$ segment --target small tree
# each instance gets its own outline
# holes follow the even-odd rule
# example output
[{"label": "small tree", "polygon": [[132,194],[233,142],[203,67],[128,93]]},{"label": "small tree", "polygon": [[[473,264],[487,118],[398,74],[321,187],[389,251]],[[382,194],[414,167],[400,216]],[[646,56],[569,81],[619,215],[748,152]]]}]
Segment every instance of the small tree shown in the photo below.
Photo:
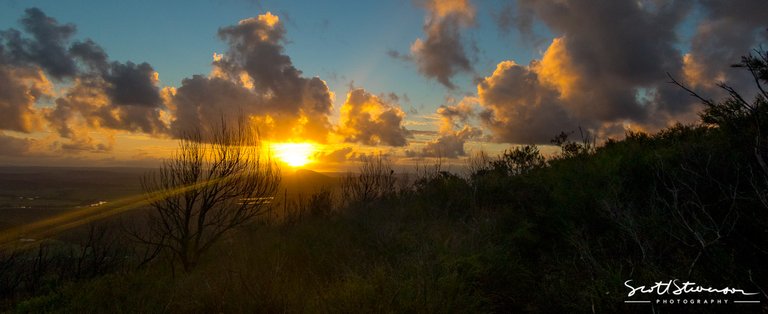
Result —
[{"label": "small tree", "polygon": [[560,147],[561,151],[560,158],[566,159],[571,158],[575,158],[581,156],[585,156],[595,152],[596,144],[595,146],[596,139],[594,135],[591,135],[589,131],[586,132],[579,126],[579,133],[581,137],[581,142],[571,141],[568,138],[573,132],[568,133],[562,132],[549,141],[554,145]]},{"label": "small tree", "polygon": [[491,163],[493,168],[503,172],[507,175],[518,175],[525,174],[533,170],[546,166],[546,161],[536,145],[525,145],[527,146],[517,147],[511,150],[505,150],[503,154],[496,160]]},{"label": "small tree", "polygon": [[144,243],[157,246],[172,252],[174,260],[178,260],[188,273],[195,266],[201,255],[230,230],[250,221],[267,209],[281,179],[279,170],[269,157],[263,158],[258,135],[241,120],[235,129],[229,128],[223,118],[220,127],[204,135],[199,130],[181,137],[178,151],[161,166],[159,170],[145,176],[142,180],[142,185],[152,209],[145,232],[133,232],[134,236]]},{"label": "small tree", "polygon": [[342,198],[348,205],[357,203],[362,204],[366,204],[379,199],[385,198],[395,193],[396,179],[395,174],[388,159],[380,154],[371,156],[363,156],[361,159],[362,163],[359,169],[359,174],[348,174],[342,179],[341,186],[341,192]]}]

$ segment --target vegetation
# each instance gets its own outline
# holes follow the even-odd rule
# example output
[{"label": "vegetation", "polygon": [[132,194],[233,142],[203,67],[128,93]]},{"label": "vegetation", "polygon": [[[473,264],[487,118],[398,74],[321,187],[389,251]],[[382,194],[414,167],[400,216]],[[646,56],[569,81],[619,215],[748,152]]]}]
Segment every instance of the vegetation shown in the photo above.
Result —
[{"label": "vegetation", "polygon": [[147,194],[148,201],[153,210],[144,222],[145,230],[134,230],[131,235],[144,244],[171,251],[175,259],[181,263],[185,271],[190,272],[202,254],[233,228],[252,221],[254,217],[262,214],[273,197],[280,182],[280,173],[276,165],[269,160],[262,160],[257,134],[243,123],[231,130],[222,118],[220,127],[211,134],[192,133],[180,139],[179,151],[157,171],[143,178],[142,185]]},{"label": "vegetation", "polygon": [[[52,280],[54,271],[42,271],[32,249],[23,259],[6,254],[0,260],[0,283],[13,282],[11,269],[22,269],[27,287],[47,287],[37,290],[2,287],[6,309],[22,312],[367,312],[637,312],[660,311],[687,312],[725,312],[765,311],[768,294],[768,172],[766,168],[766,95],[762,88],[754,101],[749,102],[723,84],[730,97],[722,102],[706,101],[701,124],[672,126],[656,134],[630,133],[622,141],[610,140],[599,146],[587,135],[573,142],[565,132],[552,141],[562,149],[561,154],[545,160],[535,146],[516,147],[495,159],[482,155],[472,160],[470,173],[464,176],[442,171],[440,166],[420,168],[414,181],[402,181],[381,156],[366,161],[359,175],[341,179],[341,200],[328,188],[296,206],[305,213],[287,223],[264,220],[237,228],[212,246],[190,273],[173,274],[166,252],[147,264],[142,257],[154,254],[135,249],[120,267],[79,278]],[[713,287],[735,287],[757,293],[762,304],[736,304],[724,307],[636,305],[623,303],[627,295],[625,280],[647,283],[678,278]],[[754,74],[759,88],[768,86],[766,53],[745,58],[741,64]],[[82,246],[83,256],[102,256]]]}]

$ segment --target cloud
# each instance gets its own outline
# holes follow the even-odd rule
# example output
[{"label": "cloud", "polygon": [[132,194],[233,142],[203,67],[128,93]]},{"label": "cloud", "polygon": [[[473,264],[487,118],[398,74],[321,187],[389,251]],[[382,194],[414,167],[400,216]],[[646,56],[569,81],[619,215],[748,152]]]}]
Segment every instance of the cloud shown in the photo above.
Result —
[{"label": "cloud", "polygon": [[72,44],[69,49],[69,53],[76,59],[80,60],[93,71],[102,72],[106,72],[108,67],[108,56],[101,46],[89,39],[88,39],[81,42],[79,41]]},{"label": "cloud", "polygon": [[471,97],[467,97],[457,104],[452,106],[446,105],[442,105],[435,111],[440,118],[441,122],[439,127],[441,133],[451,132],[457,125],[457,121],[466,124],[471,117],[475,116],[475,112],[473,104],[477,100]]},{"label": "cloud", "polygon": [[[107,134],[108,139],[118,130],[159,135],[167,133],[167,125],[161,118],[163,106],[157,85],[159,77],[150,64],[109,62],[108,56],[101,47],[89,39],[70,43],[77,29],[73,24],[61,24],[38,9],[32,8],[26,10],[20,24],[23,31],[11,29],[0,32],[0,114],[0,129],[28,132],[44,130],[48,125],[63,138],[69,139],[56,147],[66,150],[80,151],[91,149],[97,151],[109,150],[112,142],[97,143],[90,135],[93,131]],[[53,106],[40,108],[34,106],[43,98],[53,99]],[[60,84],[55,87],[48,77]],[[53,96],[55,88],[61,96]]]},{"label": "cloud", "polygon": [[200,75],[194,75],[193,77],[184,79],[181,86],[172,93],[170,104],[174,115],[171,125],[171,129],[174,136],[181,137],[187,132],[191,132],[198,129],[204,130],[209,127],[214,127],[210,124],[223,115],[232,119],[241,114],[252,114],[249,110],[253,104],[264,103],[263,96],[255,93],[238,83],[218,77],[208,77]]},{"label": "cloud", "polygon": [[525,22],[521,22],[516,19],[514,8],[511,4],[505,4],[499,11],[491,12],[491,16],[497,27],[499,31],[503,34],[508,34],[516,25],[519,28],[524,27],[523,33],[530,33],[530,21]]},{"label": "cloud", "polygon": [[214,57],[214,69],[211,77],[197,76],[183,80],[181,85],[171,97],[169,106],[173,109],[174,119],[171,125],[172,134],[178,136],[192,129],[209,127],[204,124],[213,117],[227,116],[233,118],[243,114],[258,123],[262,136],[275,140],[305,139],[325,143],[332,128],[327,116],[332,112],[333,94],[324,81],[316,77],[310,78],[304,77],[301,71],[294,67],[289,56],[284,53],[285,29],[278,16],[268,13],[240,21],[237,25],[221,28],[217,34],[230,46],[225,53]]},{"label": "cloud", "polygon": [[480,102],[484,109],[480,114],[481,120],[492,132],[496,141],[515,143],[538,143],[547,142],[555,133],[558,127],[572,127],[576,125],[566,110],[557,90],[553,87],[548,86],[542,82],[536,69],[537,63],[527,67],[519,65],[511,61],[506,61],[499,64],[492,75],[483,79],[478,85],[478,94]]},{"label": "cloud", "polygon": [[[525,34],[532,31],[532,23],[539,20],[557,35],[539,60],[534,60],[529,66],[521,66],[511,61],[500,62],[493,74],[481,80],[477,87],[482,107],[481,119],[492,132],[496,141],[516,143],[547,143],[553,135],[580,127],[608,136],[621,131],[621,126],[631,125],[650,130],[666,126],[669,121],[690,118],[692,112],[699,109],[695,101],[684,92],[667,82],[666,73],[693,81],[695,77],[711,79],[715,76],[708,70],[710,65],[722,69],[735,62],[755,43],[759,22],[765,20],[765,5],[756,1],[741,1],[735,4],[739,9],[730,10],[719,6],[730,7],[718,1],[644,1],[624,0],[597,2],[583,0],[567,1],[518,0],[515,20],[520,31]],[[699,5],[709,12],[700,22],[690,55],[684,56],[678,47],[681,43],[676,31],[695,6]],[[717,36],[701,33],[706,29],[748,33],[745,40],[741,34],[733,34],[732,42],[717,41]],[[742,8],[759,17],[740,18],[737,14]],[[715,44],[704,48],[697,39]],[[713,23],[724,27],[706,27]]]},{"label": "cloud", "polygon": [[27,67],[15,67],[3,62],[3,55],[2,46],[0,46],[0,130],[8,130],[28,133],[42,128],[43,124],[42,118],[34,107],[34,105],[39,98],[50,96],[52,92],[52,85],[41,71]]},{"label": "cloud", "polygon": [[34,106],[37,101],[43,98],[53,96],[53,84],[49,81],[45,71],[58,78],[74,74],[74,64],[69,58],[66,50],[63,46],[75,29],[73,25],[58,25],[56,21],[48,17],[37,9],[27,9],[24,16],[20,21],[25,31],[31,34],[33,38],[25,38],[20,31],[13,29],[0,31],[0,130],[9,130],[27,133],[43,129],[44,121]]},{"label": "cloud", "polygon": [[421,152],[406,151],[406,155],[410,157],[429,157],[452,158],[457,158],[461,156],[466,156],[464,145],[466,141],[480,137],[483,133],[480,129],[465,125],[461,130],[448,132],[443,134],[435,140],[427,143],[422,149]]},{"label": "cloud", "polygon": [[19,21],[26,33],[32,35],[32,39],[24,38],[19,30],[11,29],[3,31],[0,35],[5,42],[11,61],[14,65],[32,65],[39,66],[54,78],[59,79],[74,76],[77,72],[76,64],[68,52],[66,46],[70,38],[76,31],[76,27],[72,24],[61,25],[54,19],[49,17],[37,8],[25,9],[25,16]]},{"label": "cloud", "polygon": [[30,151],[33,144],[33,140],[24,138],[20,138],[6,135],[0,131],[0,156],[9,156],[13,157],[20,156],[25,156]]},{"label": "cloud", "polygon": [[69,153],[94,152],[97,153],[110,152],[114,147],[114,136],[108,136],[106,142],[99,142],[89,135],[84,133],[86,129],[77,128],[69,137],[70,141],[62,143],[57,143],[62,151]]},{"label": "cloud", "polygon": [[[162,117],[162,113],[159,107],[151,107],[131,102],[123,104],[115,103],[113,97],[110,93],[116,87],[99,77],[86,77],[79,78],[73,82],[73,86],[63,96],[56,99],[54,107],[44,111],[50,124],[62,137],[71,138],[76,134],[75,128],[118,130],[158,135],[165,134],[168,128]],[[78,134],[87,134],[87,132],[81,132]]]},{"label": "cloud", "polygon": [[419,72],[429,78],[435,79],[449,89],[456,88],[450,79],[459,72],[472,72],[472,63],[465,50],[461,35],[461,29],[474,24],[475,18],[475,10],[468,0],[451,0],[445,1],[429,0],[424,3],[428,13],[424,28],[426,39],[416,39],[410,47],[410,56],[405,57],[395,51],[388,51],[389,56],[414,61],[418,67]]},{"label": "cloud", "polygon": [[480,129],[470,125],[470,119],[476,116],[475,107],[478,100],[474,97],[466,97],[461,101],[454,105],[442,105],[435,111],[439,119],[439,132],[430,134],[439,136],[435,139],[428,142],[422,147],[420,151],[414,151],[410,150],[406,151],[406,155],[410,157],[431,157],[454,158],[467,155],[464,149],[464,144],[469,140],[476,139],[480,139],[483,133]]},{"label": "cloud", "polygon": [[[691,49],[684,59],[684,66],[685,78],[691,85],[702,88],[712,93],[711,80],[728,81],[730,85],[741,86],[752,84],[751,77],[729,75],[729,65],[736,63],[753,48],[757,41],[766,39],[766,29],[768,17],[768,2],[762,1],[742,0],[724,1],[700,0],[704,14],[704,18],[697,26],[695,35],[691,40]],[[706,85],[711,85],[708,89]]]},{"label": "cloud", "polygon": [[361,89],[354,89],[347,94],[347,98],[341,109],[341,118],[338,133],[344,137],[346,142],[361,143],[367,145],[405,146],[410,133],[402,124],[405,114],[399,107],[385,102],[380,98]]},{"label": "cloud", "polygon": [[142,63],[137,65],[131,62],[123,64],[114,61],[111,66],[111,71],[104,74],[104,80],[108,83],[106,86],[106,92],[113,104],[118,105],[129,105],[151,107],[159,107],[161,103],[159,90],[157,86],[158,76],[151,65],[147,63]]},{"label": "cloud", "polygon": [[344,163],[351,160],[356,160],[359,154],[354,152],[353,147],[346,147],[339,149],[328,152],[318,152],[311,158],[322,163]]}]

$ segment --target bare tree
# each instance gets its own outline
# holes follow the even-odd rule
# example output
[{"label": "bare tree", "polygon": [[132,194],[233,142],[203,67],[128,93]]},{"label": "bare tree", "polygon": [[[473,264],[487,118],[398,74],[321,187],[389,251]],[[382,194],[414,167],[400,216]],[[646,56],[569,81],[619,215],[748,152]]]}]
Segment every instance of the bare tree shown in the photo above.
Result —
[{"label": "bare tree", "polygon": [[241,120],[235,128],[229,128],[223,118],[220,126],[205,134],[199,131],[187,134],[181,138],[177,152],[161,166],[159,170],[145,176],[142,180],[142,186],[152,210],[148,218],[148,223],[143,232],[133,232],[134,237],[143,243],[160,247],[171,252],[174,259],[181,263],[185,271],[193,269],[202,254],[231,229],[248,222],[266,211],[280,182],[280,171],[271,159],[263,156],[257,132]]},{"label": "bare tree", "polygon": [[706,165],[697,167],[684,162],[679,165],[680,171],[666,170],[660,161],[657,167],[656,175],[660,184],[654,188],[654,202],[668,212],[674,225],[668,232],[670,236],[682,244],[693,249],[697,252],[688,270],[689,276],[697,263],[703,255],[709,254],[713,247],[722,244],[724,240],[730,236],[738,224],[741,214],[740,205],[745,198],[739,187],[741,183],[741,175],[737,171],[735,178],[728,182],[718,180],[715,175],[710,173],[710,164],[711,156],[708,155]]},{"label": "bare tree", "polygon": [[374,156],[366,157],[362,157],[362,164],[359,169],[359,174],[349,174],[342,179],[341,186],[342,199],[348,204],[359,203],[365,204],[375,200],[384,198],[394,193],[397,181],[389,160],[380,154]]}]

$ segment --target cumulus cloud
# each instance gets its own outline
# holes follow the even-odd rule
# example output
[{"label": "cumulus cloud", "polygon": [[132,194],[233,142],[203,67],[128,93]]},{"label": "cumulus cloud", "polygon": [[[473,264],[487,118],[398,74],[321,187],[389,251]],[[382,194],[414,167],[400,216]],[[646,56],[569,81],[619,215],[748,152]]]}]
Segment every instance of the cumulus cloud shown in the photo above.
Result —
[{"label": "cumulus cloud", "polygon": [[359,156],[359,154],[354,152],[353,147],[345,147],[328,152],[319,152],[313,155],[313,159],[320,162],[325,163],[343,163],[347,162],[351,160],[356,160]]},{"label": "cumulus cloud", "polygon": [[8,51],[10,61],[16,65],[30,65],[39,66],[54,78],[59,79],[74,76],[77,72],[76,64],[67,50],[66,46],[71,37],[76,31],[76,27],[72,24],[66,24],[62,25],[36,8],[25,9],[25,14],[19,21],[24,31],[33,38],[25,38],[20,30],[12,29],[4,31],[0,34],[4,41]]},{"label": "cumulus cloud", "polygon": [[373,145],[405,146],[410,133],[402,124],[405,114],[399,107],[385,102],[381,98],[367,92],[363,89],[354,89],[347,94],[347,98],[341,109],[341,119],[338,133],[345,137],[345,141]]},{"label": "cumulus cloud", "polygon": [[485,109],[480,115],[483,122],[492,132],[496,140],[503,142],[518,143],[538,143],[545,142],[553,136],[553,129],[559,127],[571,127],[576,124],[568,114],[557,90],[553,87],[548,86],[542,82],[536,69],[536,62],[529,67],[519,65],[511,61],[506,61],[499,64],[492,75],[483,79],[478,86],[478,93],[480,102]]},{"label": "cumulus cloud", "polygon": [[58,132],[61,137],[69,139],[69,143],[61,144],[63,149],[75,152],[80,151],[109,151],[113,145],[113,140],[98,142],[88,134],[92,131],[97,131],[111,139],[117,130],[162,136],[168,133],[168,125],[164,118],[164,108],[157,85],[158,75],[149,64],[144,63],[137,65],[131,62],[123,63],[114,62],[107,65],[103,55],[90,55],[90,62],[100,71],[85,71],[73,79],[70,88],[60,97],[55,100],[55,106],[42,110],[52,128]]},{"label": "cumulus cloud", "polygon": [[34,105],[40,97],[50,96],[52,91],[52,86],[43,73],[37,69],[26,67],[15,67],[3,62],[4,56],[1,45],[0,47],[0,130],[8,130],[28,133],[40,129],[43,125],[43,121],[36,109],[35,110]]},{"label": "cumulus cloud", "polygon": [[168,129],[161,117],[162,113],[157,106],[151,107],[131,102],[123,104],[115,103],[113,97],[110,93],[113,89],[113,85],[100,78],[90,77],[82,77],[74,81],[72,87],[68,89],[65,95],[55,100],[56,105],[52,108],[45,110],[45,114],[51,126],[63,137],[72,139],[77,142],[90,142],[90,140],[79,137],[76,135],[87,136],[87,130],[92,129],[120,130],[150,134],[164,134]]},{"label": "cumulus cloud", "polygon": [[457,104],[455,105],[442,105],[437,109],[436,113],[440,118],[440,132],[444,133],[452,131],[457,125],[459,123],[467,124],[469,119],[475,115],[475,110],[473,104],[477,101],[473,98],[467,97]]},{"label": "cumulus cloud", "polygon": [[[159,76],[149,64],[109,62],[108,57],[102,48],[91,40],[70,42],[76,31],[75,25],[61,23],[36,8],[26,10],[20,22],[22,30],[8,29],[0,33],[0,117],[0,129],[27,132],[37,131],[49,126],[62,137],[70,140],[56,147],[64,149],[105,151],[112,147],[110,142],[98,143],[89,135],[92,131],[105,132],[108,138],[116,130],[157,134],[167,133],[167,126],[161,119],[163,106],[157,85]],[[43,98],[53,99],[53,106],[40,109],[34,106]],[[62,96],[55,98],[49,77],[59,84]]]},{"label": "cumulus cloud", "polygon": [[404,56],[395,51],[388,51],[388,55],[395,58],[399,58],[415,62],[418,67],[419,72],[429,78],[435,79],[440,83],[450,89],[456,88],[450,79],[459,72],[472,72],[472,63],[465,50],[461,34],[461,29],[474,24],[475,18],[475,9],[468,0],[426,0],[424,5],[428,12],[424,27],[425,39],[416,39],[411,46],[409,56]]},{"label": "cumulus cloud", "polygon": [[84,41],[78,41],[72,44],[69,49],[69,53],[74,57],[82,62],[93,71],[100,72],[106,72],[108,65],[108,56],[101,46],[89,39],[88,39]]},{"label": "cumulus cloud", "polygon": [[476,115],[474,107],[478,100],[472,97],[468,97],[454,105],[443,105],[438,108],[436,113],[439,118],[439,128],[438,137],[433,140],[426,143],[419,151],[406,150],[406,155],[410,157],[430,157],[455,158],[466,155],[464,147],[465,143],[469,140],[476,139],[480,139],[483,133],[480,129],[470,125],[470,119]]},{"label": "cumulus cloud", "polygon": [[0,31],[0,130],[8,130],[28,133],[33,131],[40,130],[44,125],[42,117],[33,105],[42,98],[52,96],[53,86],[46,74],[59,78],[74,74],[74,65],[63,46],[75,30],[73,25],[61,25],[46,16],[39,9],[28,9],[20,22],[23,28],[32,38],[24,37],[21,31],[14,29]]},{"label": "cumulus cloud", "polygon": [[325,143],[332,127],[327,117],[332,111],[333,94],[324,81],[316,77],[310,78],[304,77],[301,71],[294,67],[289,56],[284,53],[285,29],[279,18],[269,13],[240,21],[237,25],[221,28],[218,35],[229,44],[228,51],[214,56],[212,76],[196,76],[183,80],[182,85],[170,96],[170,104],[175,116],[171,126],[172,133],[177,136],[193,129],[210,127],[205,123],[213,117],[225,116],[233,118],[242,115],[249,117],[258,125],[262,136],[275,140],[306,139]]},{"label": "cumulus cloud", "polygon": [[477,128],[466,125],[460,130],[444,133],[435,140],[427,143],[420,152],[406,151],[407,156],[451,158],[455,158],[466,155],[464,147],[465,142],[471,139],[477,138],[482,135],[482,131]]},{"label": "cumulus cloud", "polygon": [[157,86],[158,76],[151,65],[147,63],[142,63],[137,65],[131,62],[123,64],[114,62],[111,67],[111,71],[104,74],[104,79],[107,83],[106,88],[106,92],[113,104],[118,105],[128,105],[150,107],[156,107],[160,106],[161,102],[159,90]]},{"label": "cumulus cloud", "polygon": [[[732,26],[739,10],[720,10],[717,6],[731,7],[719,1],[644,1],[624,0],[597,2],[583,0],[565,1],[519,0],[517,4],[517,15],[514,20],[522,33],[530,32],[535,21],[543,22],[556,36],[541,58],[524,67],[510,61],[500,62],[493,74],[481,80],[478,86],[478,95],[484,108],[480,116],[497,141],[518,143],[522,142],[547,143],[554,134],[564,130],[572,130],[580,126],[601,134],[606,134],[607,130],[618,130],[617,126],[632,124],[647,129],[663,127],[668,121],[690,116],[690,112],[697,110],[696,102],[676,87],[667,83],[666,72],[676,77],[711,76],[707,71],[709,64],[724,69],[755,44],[755,33],[766,16],[765,4],[754,1],[741,1],[737,6],[761,17],[750,22],[740,21],[739,27],[725,27],[727,32],[742,31],[751,34],[739,43],[717,41],[717,36],[703,35],[694,37],[691,54],[684,57],[678,48],[680,40],[676,31],[695,5],[700,5],[711,11],[699,25],[698,35],[710,24]],[[698,50],[717,52],[712,60],[704,58]],[[715,45],[700,49],[696,39],[709,42],[715,41]],[[697,61],[706,59],[708,63],[705,67]],[[728,16],[727,22],[716,22],[723,19],[720,15]]]}]

